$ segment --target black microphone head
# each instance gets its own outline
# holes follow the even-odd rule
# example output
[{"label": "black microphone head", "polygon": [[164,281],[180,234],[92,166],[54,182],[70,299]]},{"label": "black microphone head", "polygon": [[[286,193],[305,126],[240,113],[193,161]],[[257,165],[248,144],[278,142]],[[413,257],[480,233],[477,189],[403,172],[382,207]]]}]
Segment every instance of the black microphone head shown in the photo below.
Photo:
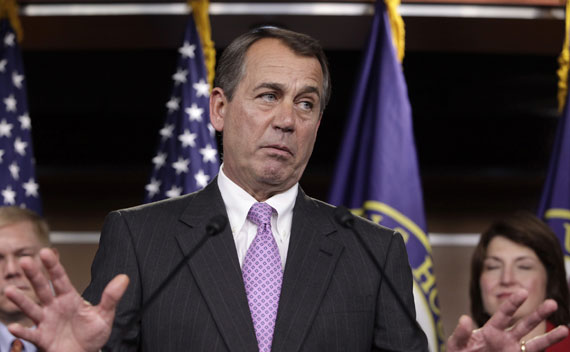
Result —
[{"label": "black microphone head", "polygon": [[334,217],[337,222],[344,227],[348,228],[352,228],[354,220],[354,217],[347,208],[343,206],[340,206],[335,209],[334,213]]},{"label": "black microphone head", "polygon": [[228,221],[226,216],[219,214],[214,216],[208,221],[208,222],[206,226],[206,233],[211,236],[214,236],[218,234],[223,231],[226,226]]}]

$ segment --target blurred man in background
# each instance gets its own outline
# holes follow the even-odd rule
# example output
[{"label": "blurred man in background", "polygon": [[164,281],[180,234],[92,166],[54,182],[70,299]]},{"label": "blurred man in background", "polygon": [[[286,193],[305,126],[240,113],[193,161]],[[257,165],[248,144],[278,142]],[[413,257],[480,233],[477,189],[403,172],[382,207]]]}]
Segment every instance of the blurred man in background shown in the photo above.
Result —
[{"label": "blurred man in background", "polygon": [[0,351],[21,351],[32,352],[36,351],[35,346],[26,341],[18,339],[9,332],[5,325],[13,323],[18,323],[29,328],[34,325],[33,321],[29,318],[13,303],[5,295],[5,287],[12,284],[18,288],[34,301],[38,302],[36,294],[21,268],[18,260],[23,257],[30,257],[39,261],[38,254],[41,248],[50,247],[49,234],[47,222],[34,212],[16,207],[0,207]]}]

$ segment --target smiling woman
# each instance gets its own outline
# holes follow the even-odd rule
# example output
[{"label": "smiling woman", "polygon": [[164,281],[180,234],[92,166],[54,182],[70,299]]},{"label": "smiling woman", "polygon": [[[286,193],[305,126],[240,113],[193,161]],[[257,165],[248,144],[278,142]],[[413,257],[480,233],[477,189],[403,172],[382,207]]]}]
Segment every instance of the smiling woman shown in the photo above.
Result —
[{"label": "smiling woman", "polygon": [[[550,316],[549,320],[540,324],[522,339],[526,341],[551,330],[558,325],[567,325],[570,321],[568,285],[566,279],[562,252],[557,239],[548,226],[533,215],[525,212],[518,212],[493,224],[483,233],[472,259],[470,292],[472,316],[481,327],[498,310],[500,305],[519,289],[524,288],[528,293],[528,298],[514,315],[513,325],[532,312],[547,298],[554,299],[558,305],[558,310]],[[570,351],[570,337],[546,350],[547,352]]]}]

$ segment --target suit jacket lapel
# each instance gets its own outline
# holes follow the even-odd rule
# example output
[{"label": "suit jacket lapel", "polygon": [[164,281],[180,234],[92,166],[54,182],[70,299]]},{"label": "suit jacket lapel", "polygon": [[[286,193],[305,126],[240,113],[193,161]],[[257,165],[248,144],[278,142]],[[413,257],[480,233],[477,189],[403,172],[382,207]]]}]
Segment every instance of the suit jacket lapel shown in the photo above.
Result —
[{"label": "suit jacket lapel", "polygon": [[335,229],[330,219],[323,210],[318,208],[318,203],[306,196],[300,188],[299,193],[295,204],[290,241],[286,264],[272,349],[273,352],[290,351],[299,351],[304,339],[309,330],[319,308],[320,303],[326,291],[343,246],[333,240]]},{"label": "suit jacket lapel", "polygon": [[[231,351],[257,351],[257,342],[254,331],[234,241],[229,223],[222,232],[208,240],[189,262],[190,269],[226,344]],[[188,231],[177,235],[177,239],[184,254],[188,253],[205,234],[205,226],[214,215],[221,214],[227,217],[225,207],[215,180],[202,191],[197,194],[180,219],[184,223],[189,226]]]}]

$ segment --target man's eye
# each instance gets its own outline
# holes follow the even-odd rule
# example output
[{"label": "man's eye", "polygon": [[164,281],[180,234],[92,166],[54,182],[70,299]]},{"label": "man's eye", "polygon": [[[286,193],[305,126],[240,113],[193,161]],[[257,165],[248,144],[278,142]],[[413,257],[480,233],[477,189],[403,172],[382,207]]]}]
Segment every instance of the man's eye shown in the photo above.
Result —
[{"label": "man's eye", "polygon": [[305,110],[309,111],[313,109],[313,103],[312,103],[308,101],[302,101],[300,104],[301,108],[304,110]]},{"label": "man's eye", "polygon": [[275,94],[271,93],[264,93],[266,94],[262,94],[261,97],[264,101],[271,102],[275,101],[277,99]]}]

